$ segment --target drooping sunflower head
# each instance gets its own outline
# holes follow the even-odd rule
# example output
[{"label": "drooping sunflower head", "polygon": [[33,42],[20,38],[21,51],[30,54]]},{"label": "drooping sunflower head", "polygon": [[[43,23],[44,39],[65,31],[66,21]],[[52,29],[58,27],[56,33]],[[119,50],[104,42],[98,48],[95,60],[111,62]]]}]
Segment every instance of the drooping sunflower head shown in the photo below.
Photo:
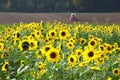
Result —
[{"label": "drooping sunflower head", "polygon": [[24,66],[25,65],[24,60],[20,60],[20,65]]},{"label": "drooping sunflower head", "polygon": [[8,60],[7,62],[6,60],[5,63],[3,65],[1,70],[3,71],[7,71],[9,64]]},{"label": "drooping sunflower head", "polygon": [[55,49],[57,48],[52,48],[49,52],[48,50],[47,57],[48,61],[53,62],[58,62],[60,58],[59,50]]}]

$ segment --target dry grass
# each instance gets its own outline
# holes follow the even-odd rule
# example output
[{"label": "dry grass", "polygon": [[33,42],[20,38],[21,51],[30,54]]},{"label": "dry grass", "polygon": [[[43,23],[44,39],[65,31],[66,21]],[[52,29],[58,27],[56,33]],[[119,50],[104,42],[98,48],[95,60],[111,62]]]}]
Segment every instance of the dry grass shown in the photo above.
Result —
[{"label": "dry grass", "polygon": [[[54,22],[52,21],[56,20],[66,23],[73,23],[69,21],[69,19],[70,13],[0,13],[0,24],[10,24],[22,22],[28,23],[31,22],[39,22],[41,20],[45,22],[48,21]],[[94,23],[92,22],[96,21],[100,24],[104,24],[107,20],[109,23],[110,24],[114,24],[112,23],[119,24],[120,24],[120,13],[77,13],[78,19],[79,17],[80,22],[85,22]]]}]

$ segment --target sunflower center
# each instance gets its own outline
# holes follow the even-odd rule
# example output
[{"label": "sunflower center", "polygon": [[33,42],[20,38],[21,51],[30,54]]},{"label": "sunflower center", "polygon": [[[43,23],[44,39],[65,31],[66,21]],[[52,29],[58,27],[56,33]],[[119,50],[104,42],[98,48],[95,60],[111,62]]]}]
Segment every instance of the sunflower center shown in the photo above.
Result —
[{"label": "sunflower center", "polygon": [[31,47],[34,47],[34,43],[32,41],[31,43]]},{"label": "sunflower center", "polygon": [[55,58],[56,57],[56,53],[55,52],[51,52],[50,56],[51,58]]},{"label": "sunflower center", "polygon": [[116,70],[113,72],[117,74],[118,72],[118,70]]},{"label": "sunflower center", "polygon": [[96,44],[94,43],[96,42],[92,41],[89,43],[93,46]]},{"label": "sunflower center", "polygon": [[107,50],[110,51],[111,49],[110,45],[109,47],[108,45]]},{"label": "sunflower center", "polygon": [[6,64],[5,67],[6,70],[8,68],[8,64]]},{"label": "sunflower center", "polygon": [[78,51],[78,55],[81,55],[80,51],[79,53]]},{"label": "sunflower center", "polygon": [[50,47],[46,47],[45,49],[46,53],[49,49],[50,51]]},{"label": "sunflower center", "polygon": [[81,40],[82,45],[85,41],[83,40]]},{"label": "sunflower center", "polygon": [[45,40],[45,42],[48,42],[48,40]]},{"label": "sunflower center", "polygon": [[41,33],[42,32],[45,30],[41,29]]},{"label": "sunflower center", "polygon": [[104,54],[101,54],[101,58],[104,58]]},{"label": "sunflower center", "polygon": [[67,34],[64,32],[62,32],[61,35],[64,36]]},{"label": "sunflower center", "polygon": [[72,58],[69,59],[71,60],[69,61],[74,62],[74,59]]},{"label": "sunflower center", "polygon": [[102,50],[105,48],[101,47],[99,48]]},{"label": "sunflower center", "polygon": [[42,54],[40,50],[38,53],[40,56]]},{"label": "sunflower center", "polygon": [[29,43],[27,42],[23,42],[22,45],[23,50],[28,50],[29,48]]},{"label": "sunflower center", "polygon": [[72,44],[69,44],[69,46],[72,46]]},{"label": "sunflower center", "polygon": [[32,34],[33,37],[35,37],[35,34]]},{"label": "sunflower center", "polygon": [[21,34],[17,33],[17,37],[20,37],[20,35]]},{"label": "sunflower center", "polygon": [[37,32],[37,35],[39,35],[39,32]]},{"label": "sunflower center", "polygon": [[55,34],[56,33],[52,32],[51,35],[54,36]]},{"label": "sunflower center", "polygon": [[89,57],[93,57],[94,55],[94,53],[93,52],[89,52],[88,55]]}]

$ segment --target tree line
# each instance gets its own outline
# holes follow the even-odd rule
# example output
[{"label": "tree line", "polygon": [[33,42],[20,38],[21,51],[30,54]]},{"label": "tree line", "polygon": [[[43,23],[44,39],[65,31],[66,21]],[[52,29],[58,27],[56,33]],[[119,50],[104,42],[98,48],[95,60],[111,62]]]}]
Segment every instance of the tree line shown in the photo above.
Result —
[{"label": "tree line", "polygon": [[0,0],[0,12],[120,12],[120,0]]}]

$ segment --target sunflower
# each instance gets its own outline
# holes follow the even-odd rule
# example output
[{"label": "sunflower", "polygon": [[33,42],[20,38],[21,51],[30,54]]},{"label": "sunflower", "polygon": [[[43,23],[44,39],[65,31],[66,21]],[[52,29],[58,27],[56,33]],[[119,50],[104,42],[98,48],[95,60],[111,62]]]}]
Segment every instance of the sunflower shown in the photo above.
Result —
[{"label": "sunflower", "polygon": [[38,46],[38,42],[34,40],[30,40],[29,43],[30,45],[29,50],[36,50]]},{"label": "sunflower", "polygon": [[80,44],[84,45],[86,43],[86,39],[82,38],[80,38]]},{"label": "sunflower", "polygon": [[23,40],[28,40],[31,39],[27,36],[23,36]]},{"label": "sunflower", "polygon": [[112,80],[112,78],[110,77],[108,77],[107,80]]},{"label": "sunflower", "polygon": [[92,47],[96,47],[97,43],[98,42],[94,39],[91,39],[88,43],[88,45]]},{"label": "sunflower", "polygon": [[40,71],[41,76],[42,75],[45,74],[46,70],[45,69],[45,64],[43,62],[39,62],[38,68]]},{"label": "sunflower", "polygon": [[28,40],[35,40],[35,36],[34,38],[33,34],[29,36],[28,35]]},{"label": "sunflower", "polygon": [[118,43],[116,41],[113,46],[114,46],[114,50],[117,50],[118,48]]},{"label": "sunflower", "polygon": [[95,70],[99,70],[101,69],[97,66],[93,66],[91,67],[90,68],[90,69]]},{"label": "sunflower", "polygon": [[48,61],[54,62],[58,62],[60,57],[59,52],[60,51],[54,48],[52,48],[52,50],[51,48],[49,52],[48,50],[47,57]]},{"label": "sunflower", "polygon": [[42,57],[42,53],[41,50],[37,50],[36,54],[38,59],[40,59]]},{"label": "sunflower", "polygon": [[91,49],[86,50],[84,51],[83,56],[84,60],[89,62],[90,61],[95,59],[96,57],[96,55],[95,50]]},{"label": "sunflower", "polygon": [[106,47],[106,51],[109,53],[112,53],[113,50],[111,45],[108,44]]},{"label": "sunflower", "polygon": [[33,34],[34,34],[35,38],[38,39],[41,37],[41,31],[37,30],[35,30]]},{"label": "sunflower", "polygon": [[100,65],[104,64],[104,59],[99,57],[98,57],[94,60],[95,62],[95,64]]},{"label": "sunflower", "polygon": [[93,35],[89,35],[89,40],[94,39],[94,36]]},{"label": "sunflower", "polygon": [[31,71],[30,74],[33,78],[38,80],[39,78],[40,80],[40,76],[38,72],[36,71]]},{"label": "sunflower", "polygon": [[44,40],[45,44],[50,44],[50,42],[49,38],[45,38]]},{"label": "sunflower", "polygon": [[20,38],[20,34],[19,31],[15,31],[14,33],[13,31],[13,37],[16,38]]},{"label": "sunflower", "polygon": [[0,50],[1,52],[4,48],[4,44],[2,43],[0,43]]},{"label": "sunflower", "polygon": [[67,47],[72,50],[74,49],[74,43],[70,42],[68,44],[67,42]]},{"label": "sunflower", "polygon": [[59,38],[62,39],[66,39],[68,36],[68,31],[66,30],[61,30],[59,33]]},{"label": "sunflower", "polygon": [[78,48],[77,50],[76,48],[75,54],[78,58],[82,55],[83,51],[83,50]]},{"label": "sunflower", "polygon": [[42,48],[41,52],[46,55],[47,55],[48,52],[53,48],[52,45],[47,45],[43,47]]},{"label": "sunflower", "polygon": [[7,62],[6,60],[5,63],[3,65],[1,70],[3,71],[7,71],[9,64],[8,60]]},{"label": "sunflower", "polygon": [[69,42],[76,43],[77,40],[75,39],[77,38],[71,37],[69,40]]},{"label": "sunflower", "polygon": [[76,65],[76,60],[77,62],[76,56],[72,54],[72,56],[71,54],[68,58],[68,62],[72,68],[73,67]]},{"label": "sunflower", "polygon": [[106,52],[104,51],[99,51],[101,52],[97,52],[99,53],[98,56],[100,59],[107,59],[109,57],[106,56]]},{"label": "sunflower", "polygon": [[55,30],[51,30],[49,31],[49,35],[51,38],[55,38],[57,34]]},{"label": "sunflower", "polygon": [[18,48],[22,51],[23,51],[29,50],[30,45],[28,40],[24,40],[20,41]]},{"label": "sunflower", "polygon": [[16,45],[19,40],[18,38],[13,40],[13,44]]},{"label": "sunflower", "polygon": [[45,64],[43,62],[39,62],[38,68],[40,71],[41,76],[42,75],[45,74],[46,70],[45,69]]},{"label": "sunflower", "polygon": [[102,45],[99,45],[99,49],[100,51],[104,51],[105,49],[106,48]]},{"label": "sunflower", "polygon": [[25,65],[24,60],[20,60],[20,65],[23,66]]},{"label": "sunflower", "polygon": [[9,27],[4,29],[6,30],[5,31],[8,33],[10,33],[13,29]]},{"label": "sunflower", "polygon": [[5,52],[4,52],[0,55],[2,59],[7,56],[9,56],[9,53]]},{"label": "sunflower", "polygon": [[86,62],[82,62],[78,65],[81,67],[85,67],[89,64]]},{"label": "sunflower", "polygon": [[120,69],[118,68],[114,68],[112,71],[112,72],[115,76],[119,76],[120,74]]}]

